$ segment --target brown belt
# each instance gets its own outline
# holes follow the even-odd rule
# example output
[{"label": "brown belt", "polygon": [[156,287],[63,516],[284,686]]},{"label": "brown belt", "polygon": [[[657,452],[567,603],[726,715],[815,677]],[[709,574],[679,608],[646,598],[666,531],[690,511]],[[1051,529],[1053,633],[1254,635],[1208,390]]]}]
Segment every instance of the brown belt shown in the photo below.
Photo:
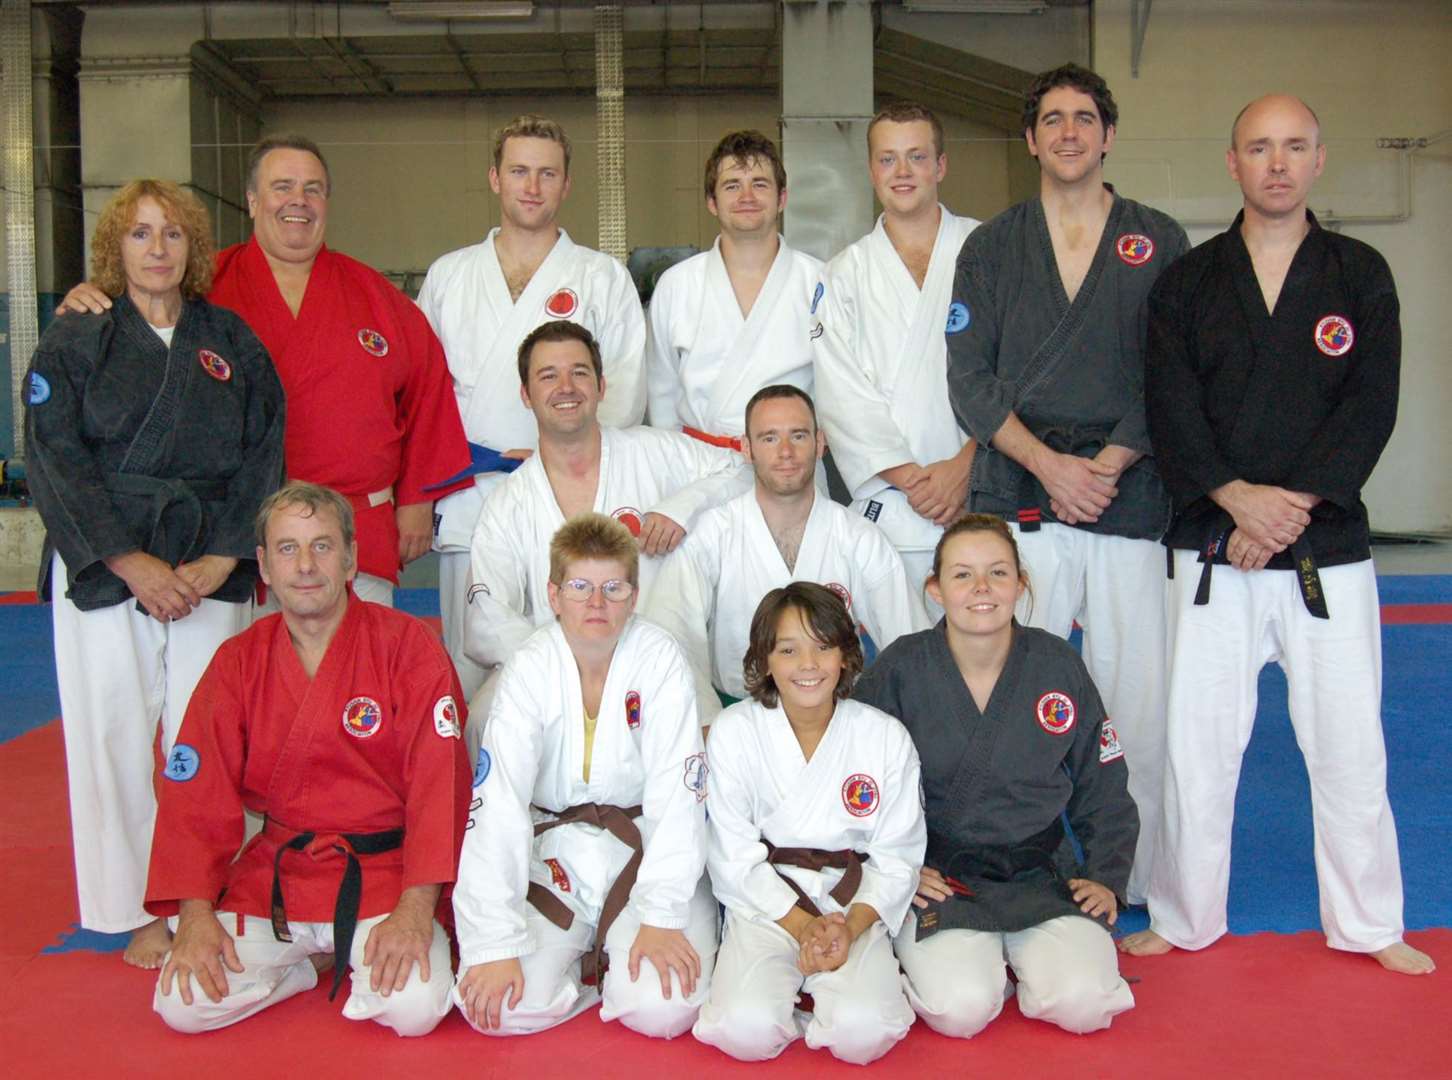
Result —
[{"label": "brown belt", "polygon": [[[768,855],[766,862],[775,867],[786,865],[816,871],[832,868],[844,870],[843,876],[828,895],[843,908],[847,908],[857,892],[861,882],[863,856],[850,848],[832,851],[814,848],[779,848],[763,839]],[[794,880],[778,870],[778,874],[797,895],[797,905],[814,917],[820,917],[821,911]]]},{"label": "brown belt", "polygon": [[[643,844],[640,832],[633,819],[641,815],[643,806],[623,807],[605,804],[587,803],[570,807],[548,820],[536,824],[533,831],[536,837],[559,826],[583,822],[605,829],[632,850],[632,855],[607,891],[596,932],[594,949],[582,958],[582,982],[599,984],[608,968],[608,960],[604,948],[608,930],[624,908],[635,883],[643,855]],[[546,887],[530,881],[526,899],[547,919],[562,930],[568,930],[574,922],[574,912]]]}]

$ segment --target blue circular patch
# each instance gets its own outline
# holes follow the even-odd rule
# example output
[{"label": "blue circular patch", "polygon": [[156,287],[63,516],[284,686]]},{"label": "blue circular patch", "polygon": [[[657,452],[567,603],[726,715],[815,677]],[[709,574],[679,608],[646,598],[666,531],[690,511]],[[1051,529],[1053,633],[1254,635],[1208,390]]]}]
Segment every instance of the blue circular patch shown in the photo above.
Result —
[{"label": "blue circular patch", "polygon": [[815,314],[819,303],[824,294],[824,283],[818,282],[816,285],[809,314]]},{"label": "blue circular patch", "polygon": [[491,759],[488,750],[481,746],[479,751],[473,778],[473,786],[478,787],[486,780],[491,770]]},{"label": "blue circular patch", "polygon": [[946,334],[956,334],[966,329],[970,323],[970,314],[966,304],[956,301],[951,304],[948,313],[946,328]]},{"label": "blue circular patch", "polygon": [[199,772],[200,758],[196,749],[189,745],[178,743],[173,747],[163,771],[167,779],[180,782],[189,781]]},{"label": "blue circular patch", "polygon": [[51,388],[47,380],[37,372],[31,372],[29,382],[28,403],[33,406],[45,403],[51,397]]}]

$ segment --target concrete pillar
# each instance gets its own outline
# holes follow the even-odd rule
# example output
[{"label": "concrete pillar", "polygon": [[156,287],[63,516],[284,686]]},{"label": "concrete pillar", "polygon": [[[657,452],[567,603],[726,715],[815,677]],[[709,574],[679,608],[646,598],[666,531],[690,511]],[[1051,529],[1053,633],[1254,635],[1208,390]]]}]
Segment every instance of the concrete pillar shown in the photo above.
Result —
[{"label": "concrete pillar", "polygon": [[785,235],[791,245],[826,260],[871,229],[873,221],[873,196],[866,169],[866,128],[874,112],[873,83],[873,28],[871,4],[863,0],[790,0],[783,5],[782,77],[782,140],[789,190]]}]

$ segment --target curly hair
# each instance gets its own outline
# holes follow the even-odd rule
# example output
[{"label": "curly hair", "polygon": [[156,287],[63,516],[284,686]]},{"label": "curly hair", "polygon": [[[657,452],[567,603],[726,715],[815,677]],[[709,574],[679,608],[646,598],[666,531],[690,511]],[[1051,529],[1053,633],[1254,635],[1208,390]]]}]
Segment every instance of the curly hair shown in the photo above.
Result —
[{"label": "curly hair", "polygon": [[708,199],[715,199],[715,189],[723,164],[733,161],[745,166],[754,160],[770,165],[779,192],[786,189],[787,179],[785,167],[776,144],[767,136],[756,130],[731,131],[721,139],[708,157],[704,169],[704,184],[705,194]]},{"label": "curly hair", "polygon": [[854,621],[844,600],[829,588],[813,582],[796,581],[772,590],[761,600],[752,620],[748,647],[743,663],[745,686],[751,697],[767,708],[775,708],[779,702],[779,692],[769,669],[769,659],[777,643],[778,627],[782,616],[790,609],[799,612],[803,623],[815,642],[842,650],[842,668],[834,694],[834,700],[843,700],[849,695],[856,677],[864,668],[864,656]]},{"label": "curly hair", "polygon": [[122,239],[135,223],[140,200],[148,197],[156,201],[169,221],[181,227],[188,239],[187,267],[180,286],[184,298],[200,298],[210,290],[213,276],[215,247],[210,216],[206,208],[194,194],[171,181],[141,178],[125,184],[102,210],[92,240],[92,282],[109,296],[120,297],[128,286],[121,250]]},{"label": "curly hair", "polygon": [[1043,97],[1051,90],[1066,86],[1085,94],[1093,99],[1102,125],[1106,130],[1117,125],[1118,108],[1105,80],[1095,72],[1074,63],[1069,63],[1037,75],[1025,93],[1021,117],[1021,129],[1029,134],[1035,130]]}]

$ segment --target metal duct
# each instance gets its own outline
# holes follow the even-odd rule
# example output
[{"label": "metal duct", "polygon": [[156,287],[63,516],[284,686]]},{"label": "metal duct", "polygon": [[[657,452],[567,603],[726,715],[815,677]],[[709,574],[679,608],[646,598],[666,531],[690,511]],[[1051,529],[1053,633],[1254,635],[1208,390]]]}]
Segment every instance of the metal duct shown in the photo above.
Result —
[{"label": "metal duct", "polygon": [[8,266],[10,328],[9,349],[15,452],[23,455],[22,431],[24,376],[30,357],[38,342],[38,320],[35,269],[35,229],[33,151],[31,0],[0,0],[0,62],[3,66],[3,108],[6,133],[3,166],[3,181],[6,194],[6,251]]},{"label": "metal duct", "polygon": [[623,16],[621,3],[599,4],[595,8],[596,80],[597,106],[598,248],[623,262],[627,255],[626,231],[623,87]]}]

